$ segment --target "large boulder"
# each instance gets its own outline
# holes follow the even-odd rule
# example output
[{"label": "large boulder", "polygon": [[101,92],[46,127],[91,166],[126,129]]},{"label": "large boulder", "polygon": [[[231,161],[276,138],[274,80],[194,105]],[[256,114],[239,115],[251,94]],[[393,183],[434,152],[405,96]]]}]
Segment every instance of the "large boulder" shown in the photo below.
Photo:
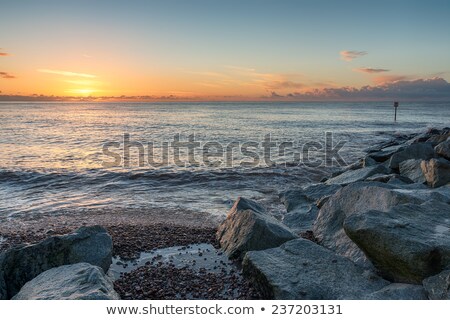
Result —
[{"label": "large boulder", "polygon": [[377,165],[373,166],[366,167],[354,170],[346,171],[343,173],[324,182],[329,185],[334,184],[342,185],[346,185],[352,183],[365,180],[365,179],[376,174],[386,174],[391,173],[389,169],[382,165]]},{"label": "large boulder", "polygon": [[414,159],[411,159],[404,161],[399,164],[399,171],[401,176],[406,177],[413,181],[413,182],[420,183],[425,183],[426,181],[424,174],[422,170],[421,165],[422,160]]},{"label": "large boulder", "polygon": [[231,258],[241,259],[247,251],[256,250],[263,250],[269,248],[276,247],[287,241],[297,238],[297,235],[284,225],[273,217],[266,213],[263,207],[251,200],[240,197],[234,204],[227,217],[218,228],[217,237],[223,250]]},{"label": "large boulder", "polygon": [[386,212],[374,210],[349,216],[344,220],[344,229],[347,234],[363,251],[385,278],[392,281],[416,284],[421,284],[423,279],[436,274],[450,267],[450,229],[449,225],[450,217],[450,204],[432,200],[419,205],[411,204],[398,205]]},{"label": "large boulder", "polygon": [[445,270],[438,274],[430,277],[423,280],[423,285],[426,292],[430,300],[450,300],[450,270]]},{"label": "large boulder", "polygon": [[402,283],[392,283],[385,287],[364,297],[365,300],[427,300],[428,298],[423,286],[419,285],[408,284]]},{"label": "large boulder", "polygon": [[390,159],[389,164],[389,168],[394,169],[398,169],[401,162],[411,159],[415,159],[426,160],[433,158],[434,154],[434,150],[431,143],[415,143],[393,154]]},{"label": "large boulder", "polygon": [[18,293],[13,298],[13,300],[116,300],[121,299],[114,289],[111,279],[107,277],[101,268],[87,263],[77,263],[79,264],[66,265],[48,270],[42,273],[38,276],[25,284]]},{"label": "large boulder", "polygon": [[280,194],[280,199],[286,208],[286,213],[283,218],[283,223],[296,232],[301,232],[311,230],[313,222],[316,220],[318,211],[317,202],[322,199],[331,195],[338,191],[341,187],[338,185],[332,185],[318,184],[309,186],[303,189],[291,190],[284,192]]},{"label": "large boulder", "polygon": [[266,299],[306,299],[310,300],[323,299],[327,300],[344,299],[360,299],[364,296],[384,287],[390,283],[356,265],[348,259],[342,257],[323,247],[305,239],[297,239],[285,243],[279,247],[261,251],[251,251],[247,253],[243,261],[243,272],[261,292]]},{"label": "large boulder", "polygon": [[99,226],[93,226],[91,227],[83,227],[71,234],[50,237],[39,243],[31,245],[26,245],[13,248],[5,252],[0,255],[0,268],[3,272],[7,290],[7,297],[10,298],[16,294],[24,284],[37,276],[41,273],[47,270],[64,265],[85,262],[101,267],[106,273],[112,261],[112,240],[110,236],[104,228]]},{"label": "large boulder", "polygon": [[353,214],[362,213],[372,210],[387,211],[391,208],[400,204],[411,203],[420,204],[430,199],[434,199],[446,202],[450,202],[450,188],[446,187],[442,187],[437,189],[430,189],[422,185],[423,189],[404,189],[397,186],[378,182],[359,182],[347,186],[340,190],[335,194],[324,204],[320,210],[316,221],[313,227],[313,231],[320,244],[360,264],[370,267],[371,263],[357,245],[348,237],[343,228],[343,224],[345,219]]},{"label": "large boulder", "polygon": [[442,186],[450,183],[450,161],[446,160],[442,158],[436,159],[434,158],[428,161],[421,161],[421,168],[423,172],[428,185],[434,188]]},{"label": "large boulder", "polygon": [[450,139],[447,139],[447,140],[438,144],[435,148],[435,150],[436,154],[447,159],[448,160],[450,160]]}]

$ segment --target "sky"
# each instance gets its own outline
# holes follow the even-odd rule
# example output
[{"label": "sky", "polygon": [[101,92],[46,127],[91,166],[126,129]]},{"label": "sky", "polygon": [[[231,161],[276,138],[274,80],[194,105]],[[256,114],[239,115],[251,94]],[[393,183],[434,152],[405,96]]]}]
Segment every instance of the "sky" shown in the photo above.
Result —
[{"label": "sky", "polygon": [[335,1],[316,0],[276,1],[202,1],[198,0],[132,1],[58,1],[0,0],[0,100],[29,99],[196,100],[411,100],[450,100],[450,0]]}]

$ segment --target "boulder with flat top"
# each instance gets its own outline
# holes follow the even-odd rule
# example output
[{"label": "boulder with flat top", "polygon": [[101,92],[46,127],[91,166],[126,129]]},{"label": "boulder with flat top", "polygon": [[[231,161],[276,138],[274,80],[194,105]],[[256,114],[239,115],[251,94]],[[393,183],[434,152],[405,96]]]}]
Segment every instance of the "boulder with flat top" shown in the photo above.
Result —
[{"label": "boulder with flat top", "polygon": [[409,203],[414,204],[420,204],[431,199],[446,202],[450,202],[450,188],[444,187],[434,189],[430,189],[423,185],[419,188],[406,189],[405,187],[377,182],[358,182],[344,187],[335,194],[324,204],[320,210],[316,221],[313,227],[314,234],[320,244],[360,264],[370,267],[371,263],[362,251],[347,235],[343,228],[344,220],[348,217],[355,214],[362,214],[371,210],[377,210],[382,212],[386,212],[396,205]]},{"label": "boulder with flat top", "polygon": [[243,261],[243,273],[259,290],[265,299],[304,299],[311,300],[360,299],[366,295],[381,289],[390,283],[375,274],[356,265],[348,259],[338,255],[327,249],[315,243],[305,239],[297,239],[285,243],[279,247],[260,251],[248,251]]},{"label": "boulder with flat top", "polygon": [[437,274],[450,267],[450,207],[448,203],[431,200],[418,205],[410,203],[396,206],[387,211],[371,210],[367,212],[350,215],[344,220],[344,229],[349,238],[356,243],[385,278],[391,281],[415,284],[421,284],[424,279]]}]

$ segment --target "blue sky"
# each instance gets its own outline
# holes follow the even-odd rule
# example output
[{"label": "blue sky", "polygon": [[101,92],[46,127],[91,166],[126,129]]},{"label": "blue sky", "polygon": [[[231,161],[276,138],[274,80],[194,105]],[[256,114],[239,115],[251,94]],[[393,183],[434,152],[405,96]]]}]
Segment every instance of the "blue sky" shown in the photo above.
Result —
[{"label": "blue sky", "polygon": [[[51,78],[36,71],[46,69],[93,74],[99,81],[80,87],[79,91],[108,95],[166,95],[173,94],[221,96],[230,95],[256,97],[270,93],[277,85],[270,86],[270,82],[286,83],[285,87],[278,89],[283,95],[293,90],[300,93],[317,88],[350,86],[357,88],[369,85],[374,86],[391,81],[425,79],[437,77],[450,81],[450,1],[172,1],[0,1],[0,51],[9,55],[0,58],[0,71],[12,77],[0,79],[0,91],[10,94],[52,93],[43,87],[31,84],[43,79],[46,85],[58,88],[56,94],[62,95],[79,89],[62,86],[61,79]],[[366,53],[346,62],[340,55],[341,51],[357,51]]]}]

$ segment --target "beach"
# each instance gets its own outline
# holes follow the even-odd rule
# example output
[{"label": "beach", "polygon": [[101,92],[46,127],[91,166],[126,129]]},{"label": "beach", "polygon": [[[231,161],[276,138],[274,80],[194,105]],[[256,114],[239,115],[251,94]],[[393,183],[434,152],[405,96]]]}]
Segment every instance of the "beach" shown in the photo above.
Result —
[{"label": "beach", "polygon": [[[18,105],[32,114],[26,125],[35,128],[34,142],[15,152],[13,157],[4,157],[0,177],[2,199],[0,203],[0,252],[19,251],[22,245],[31,246],[70,237],[82,230],[100,226],[111,240],[110,257],[112,264],[105,271],[121,299],[246,299],[277,298],[254,274],[259,267],[244,258],[245,254],[230,248],[225,239],[240,234],[239,217],[233,227],[227,226],[233,211],[248,208],[268,225],[272,223],[285,231],[280,240],[260,238],[259,242],[268,247],[248,247],[259,249],[278,247],[285,241],[298,238],[334,250],[346,257],[346,252],[334,247],[333,232],[315,228],[317,216],[329,199],[336,196],[344,186],[362,182],[386,192],[394,187],[404,191],[412,188],[423,189],[425,180],[416,181],[403,177],[398,164],[391,166],[387,162],[394,154],[417,144],[426,143],[424,147],[408,156],[427,160],[437,155],[432,150],[448,136],[447,129],[429,129],[430,124],[443,128],[447,117],[435,117],[435,113],[446,109],[445,105],[433,105],[429,111],[414,105],[409,107],[417,114],[404,114],[405,121],[397,124],[387,119],[380,120],[371,108],[359,110],[361,124],[357,124],[354,112],[358,110],[355,104],[322,105],[321,117],[308,118],[313,106],[316,111],[317,105],[286,105],[276,106],[243,104],[240,109],[227,105],[169,105],[193,120],[199,111],[210,113],[211,119],[188,126],[180,116],[154,124],[154,117],[164,117],[163,105],[106,106],[117,113],[109,121],[117,122],[124,113],[146,115],[145,120],[137,120],[130,130],[137,133],[134,148],[140,151],[138,143],[152,141],[154,136],[171,141],[174,132],[191,129],[208,141],[225,146],[235,139],[245,141],[261,139],[263,146],[265,132],[272,129],[277,152],[281,142],[291,140],[297,143],[292,150],[272,153],[271,164],[265,162],[265,148],[260,149],[259,163],[251,166],[211,166],[206,162],[181,166],[175,162],[162,167],[130,166],[102,167],[102,144],[120,137],[121,125],[112,133],[108,124],[102,122],[106,105],[75,105],[78,113],[84,110],[87,121],[74,132],[64,132],[64,125],[73,125],[68,118],[61,122],[54,139],[44,139],[38,131],[48,132],[48,111],[65,113],[72,112],[74,105]],[[306,144],[313,142],[326,145],[331,124],[335,127],[333,146],[344,140],[340,154],[327,163],[327,154],[313,152],[307,160],[322,161],[320,166],[296,159]],[[13,119],[15,114],[9,105],[0,109],[5,119]],[[256,110],[265,114],[252,124],[243,125]],[[223,112],[225,107],[228,119],[221,124],[216,121],[216,112]],[[14,136],[3,142],[5,150],[10,150],[14,137],[20,141],[24,136]],[[13,123],[6,121],[3,133],[15,132]],[[374,291],[387,283],[381,279],[370,289]],[[231,154],[236,161],[242,161],[247,154]],[[326,117],[330,110],[334,110],[336,121]],[[189,159],[189,148],[179,156]],[[380,113],[390,114],[386,108],[379,106]],[[175,129],[166,127],[175,123],[179,126]],[[231,122],[237,128],[233,132],[229,127]],[[204,149],[194,151],[201,156]],[[349,297],[336,295],[332,299]],[[39,154],[34,148],[46,151]],[[419,200],[409,199],[413,204]]]},{"label": "beach", "polygon": [[[126,275],[122,274],[122,266],[133,266],[142,253],[170,247],[181,247],[177,252],[184,252],[191,246],[197,244],[209,244],[212,248],[219,250],[216,233],[218,223],[217,218],[187,211],[159,210],[107,210],[89,211],[82,213],[21,220],[19,224],[15,221],[1,223],[0,232],[2,239],[0,246],[0,253],[14,246],[37,243],[51,236],[68,234],[83,226],[101,225],[106,228],[113,241],[113,256],[117,258],[112,267],[117,273],[115,285],[122,299],[254,299],[260,296],[241,275],[238,266],[232,261],[216,261],[220,256],[210,255],[204,269],[199,272],[190,268],[191,260],[186,268],[175,267],[169,257],[166,263],[158,263],[160,259],[153,259],[154,265],[152,270],[148,270],[149,264],[136,270],[137,267],[128,268]],[[195,250],[195,258],[203,260],[204,250]],[[143,276],[148,281],[142,282]],[[175,287],[170,287],[171,282]]]}]

